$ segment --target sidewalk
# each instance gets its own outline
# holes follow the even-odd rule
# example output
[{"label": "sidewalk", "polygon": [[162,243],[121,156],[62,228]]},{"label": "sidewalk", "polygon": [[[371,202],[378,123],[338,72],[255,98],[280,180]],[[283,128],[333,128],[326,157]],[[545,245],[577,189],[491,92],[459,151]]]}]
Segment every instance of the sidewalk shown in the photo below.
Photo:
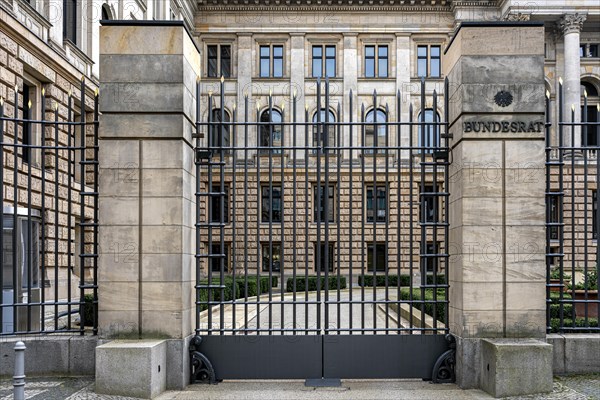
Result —
[{"label": "sidewalk", "polygon": [[[167,391],[158,400],[315,400],[424,400],[458,400],[491,399],[489,395],[479,390],[461,390],[454,384],[435,385],[428,382],[409,380],[379,380],[375,381],[345,380],[340,388],[306,388],[303,381],[233,381],[223,382],[217,385],[194,385],[183,391]],[[26,398],[32,400],[134,400],[126,397],[97,395],[93,392],[94,382],[92,377],[70,378],[48,377],[50,378],[28,378],[26,386]],[[599,374],[562,377],[555,377],[553,393],[544,395],[520,397],[520,399],[543,400],[600,400],[600,373]],[[2,379],[0,383],[0,400],[12,400],[12,380]]]}]

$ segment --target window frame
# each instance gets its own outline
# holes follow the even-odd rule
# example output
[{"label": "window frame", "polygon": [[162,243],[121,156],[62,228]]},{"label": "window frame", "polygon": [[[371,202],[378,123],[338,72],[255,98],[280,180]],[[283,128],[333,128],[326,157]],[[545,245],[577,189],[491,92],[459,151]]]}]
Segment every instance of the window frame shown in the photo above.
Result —
[{"label": "window frame", "polygon": [[[217,197],[209,196],[207,203],[207,218],[210,223],[220,223],[220,202],[214,202],[213,200],[219,198]],[[230,192],[230,187],[229,183],[224,183],[223,186],[225,194],[224,205],[224,219],[223,223],[228,224],[230,223],[230,209],[231,211],[229,194]],[[211,183],[210,191],[216,190],[220,190],[220,183],[215,181]],[[215,211],[219,214],[217,218],[215,215]],[[210,218],[208,218],[209,211],[210,209]]]},{"label": "window frame", "polygon": [[[422,272],[426,275],[435,275],[439,274],[440,270],[440,264],[439,257],[426,257],[424,264],[424,271]],[[426,244],[425,254],[437,254],[441,246],[441,242],[435,242],[427,241]]]},{"label": "window frame", "polygon": [[598,232],[597,227],[599,215],[598,214],[598,189],[594,189],[593,191],[592,189],[592,225],[593,223],[592,232],[592,239],[594,240],[598,240]]},{"label": "window frame", "polygon": [[[416,53],[417,57],[416,68],[416,76],[419,78],[442,78],[442,65],[441,61],[442,57],[442,51],[441,44],[430,43],[428,44],[417,44],[417,49]],[[438,73],[435,75],[432,74],[432,65],[433,61],[437,61],[437,69]],[[425,60],[425,71],[420,71],[420,61]],[[420,49],[425,49],[425,55],[423,56],[418,53]],[[437,49],[438,56],[433,56],[433,48]]]},{"label": "window frame", "polygon": [[[321,248],[320,253],[321,260],[319,260],[317,256],[318,251],[318,243],[314,241],[313,245],[314,253],[313,261],[314,272],[319,272],[318,266],[321,265],[320,272],[325,274],[326,270],[323,264],[324,254],[326,243],[322,242],[320,244]],[[335,272],[335,259],[334,255],[335,249],[334,243],[330,242],[326,244],[329,249],[327,263],[328,267],[327,272]]]},{"label": "window frame", "polygon": [[[386,145],[386,133],[389,133],[386,128],[387,128],[388,115],[385,111],[379,108],[374,108],[365,113],[365,125],[363,143],[363,147],[373,147],[373,149],[364,149],[364,155],[370,155],[385,154],[385,149],[381,149],[378,147]],[[370,115],[375,115],[377,112],[384,116],[384,120],[375,122],[375,118],[371,121],[369,121]],[[368,139],[371,135],[373,136],[372,145],[368,145],[369,140]],[[383,137],[384,141],[382,145],[377,138],[379,138]],[[377,133],[375,136],[375,127],[377,123]]]},{"label": "window frame", "polygon": [[[312,222],[315,223],[319,222],[322,223],[335,223],[336,211],[335,204],[336,206],[336,187],[335,183],[329,182],[329,189],[327,195],[327,200],[330,205],[328,209],[330,215],[330,219],[323,218],[325,211],[325,204],[322,200],[326,197],[322,194],[324,194],[325,184],[319,185],[315,183],[312,185],[313,189],[312,204],[313,215]],[[318,186],[321,186],[321,201],[318,201],[317,197],[318,195]],[[317,203],[321,203],[319,207],[317,207]]]},{"label": "window frame", "polygon": [[[219,126],[223,126],[224,130],[226,133],[227,143],[222,145],[225,147],[231,147],[231,126],[226,124],[231,122],[231,116],[227,109],[224,108],[223,110],[226,117],[226,121],[222,121],[221,110],[220,108],[213,108],[211,112],[211,123],[220,122],[224,122],[223,125],[208,126],[209,133],[209,137],[212,138],[211,143],[212,147],[220,147],[220,142],[223,137],[218,135]],[[226,156],[232,153],[231,149],[224,149],[223,152]],[[212,154],[218,154],[221,150],[214,149]],[[218,113],[219,120],[217,122],[216,117]]]},{"label": "window frame", "polygon": [[[440,222],[441,218],[440,211],[441,211],[440,204],[440,195],[433,195],[423,194],[423,201],[421,204],[421,208],[424,204],[425,207],[420,211],[422,218],[425,223],[436,223]],[[436,184],[432,182],[427,182],[424,187],[424,193],[439,193],[441,188],[439,184]]]},{"label": "window frame", "polygon": [[[232,49],[232,45],[229,43],[206,43],[206,77],[209,78],[222,78],[220,77],[229,78],[232,76],[232,64],[233,66],[232,57],[233,53]],[[224,71],[223,62],[223,49],[228,47],[229,51],[229,66],[228,71]],[[210,62],[211,58],[215,60],[215,70],[211,72]],[[212,58],[210,52],[211,48],[214,48],[216,52]]]},{"label": "window frame", "polygon": [[[274,223],[281,223],[283,220],[283,192],[282,185],[278,183],[270,185],[266,184],[261,185],[260,200],[261,223],[265,224]],[[276,210],[274,210],[273,203],[274,198],[279,198],[279,217],[276,219],[274,214]],[[275,191],[275,189],[279,189],[279,196],[277,197],[272,195]],[[270,209],[266,210],[267,214],[265,214],[265,204],[270,205]],[[265,193],[268,193],[268,198],[269,199],[265,198]],[[269,220],[269,215],[271,215],[271,220]],[[269,194],[269,189],[271,190]]]},{"label": "window frame", "polygon": [[[388,222],[389,208],[389,194],[388,185],[384,183],[376,184],[372,183],[368,183],[365,188],[366,204],[365,209],[366,213],[365,217],[366,223],[380,223],[384,224]],[[380,199],[379,193],[382,188],[384,192],[385,211],[383,219],[379,219],[379,208],[378,204]],[[369,191],[374,191],[374,189],[378,190],[374,199],[373,194],[369,197]],[[373,215],[370,218],[369,213],[369,209]],[[371,203],[371,207],[369,208],[369,202]],[[375,209],[373,209],[373,204],[375,204]],[[377,211],[377,215],[375,217],[375,211]],[[372,201],[375,199],[375,202]]]},{"label": "window frame", "polygon": [[[327,122],[329,130],[328,135],[322,134],[322,141],[326,136],[328,139],[328,147],[337,147],[336,117],[335,113],[331,110],[329,110],[322,108],[320,112],[321,118],[320,122],[317,121],[319,111],[314,111],[312,120],[313,129],[312,139],[313,147],[317,147],[320,146],[318,135],[318,131],[319,129],[318,124],[321,124],[322,127],[325,127],[325,117],[328,110],[329,119]],[[317,149],[312,149],[313,154],[317,153]],[[331,144],[331,139],[333,139],[333,144]],[[329,152],[331,150],[325,150],[325,152]]]},{"label": "window frame", "polygon": [[[281,264],[283,257],[281,242],[277,241],[272,241],[270,250],[270,246],[269,242],[261,242],[261,268],[262,272],[281,272]],[[279,265],[277,268],[273,268],[273,263],[278,261]],[[271,250],[272,249],[273,260],[270,260]],[[277,247],[280,251],[275,251]],[[265,267],[268,262],[269,267]]]},{"label": "window frame", "polygon": [[[439,112],[438,112],[432,108],[426,108],[418,113],[416,122],[421,124],[421,116],[424,111],[425,115],[424,121],[426,130],[424,137],[422,134],[423,125],[417,125],[417,141],[419,149],[426,154],[433,154],[441,145],[441,127],[440,123],[441,119]],[[432,142],[427,145],[422,142],[422,137],[426,138],[426,143],[430,141]],[[430,122],[427,116],[430,111],[432,118]]]},{"label": "window frame", "polygon": [[[63,0],[63,11],[62,15],[63,19],[63,38],[71,42],[78,47],[78,6],[77,8],[78,0]],[[70,11],[74,15],[70,16]]]},{"label": "window frame", "polygon": [[[337,50],[335,45],[319,44],[317,45],[312,45],[311,54],[311,77],[314,78],[335,78],[337,75]],[[333,59],[333,63],[332,72],[328,66],[328,61]],[[320,49],[320,56],[317,58],[315,58],[315,50]],[[320,68],[318,68],[318,75],[315,66],[315,61],[318,61],[320,64]],[[333,49],[333,56],[328,56],[328,50]]]},{"label": "window frame", "polygon": [[[363,76],[366,78],[390,78],[390,46],[387,44],[368,43],[364,45],[364,57]],[[373,75],[368,74],[367,66],[370,59],[373,63]],[[381,60],[385,59],[386,66],[384,75],[381,72]],[[385,57],[381,57],[380,50],[384,48],[386,49],[386,53]],[[373,47],[373,56],[368,56],[368,49]]]},{"label": "window frame", "polygon": [[[224,245],[224,256],[225,254],[223,270],[224,274],[228,273],[230,269],[229,267],[230,263],[230,251],[231,245],[227,241]],[[220,273],[220,264],[215,268],[214,264],[221,259],[214,257],[209,257],[209,265],[208,267],[211,271],[213,273],[217,272]],[[214,241],[211,245],[212,247],[209,254],[220,254],[220,249],[221,243],[214,243]],[[207,245],[208,248],[208,242]]]},{"label": "window frame", "polygon": [[[376,272],[376,273],[390,271],[384,259],[388,258],[389,263],[389,258],[387,252],[387,244],[383,242],[371,242],[366,242],[367,248],[367,272],[371,273]],[[373,266],[373,261],[372,257],[373,253],[373,246],[375,246],[375,272]],[[379,258],[383,256],[383,269],[379,269]],[[380,251],[384,252],[381,254],[378,252]]]},{"label": "window frame", "polygon": [[[285,71],[285,47],[283,43],[272,43],[270,44],[259,44],[259,55],[258,59],[259,63],[258,68],[258,78],[283,78],[286,76]],[[281,65],[281,74],[276,74],[275,66],[276,61],[280,61]],[[267,60],[268,67],[268,71],[265,72],[263,69],[263,61]],[[275,50],[281,48],[281,56],[275,56]],[[263,56],[263,49],[268,49],[268,56]]]},{"label": "window frame", "polygon": [[[259,130],[259,147],[269,147],[258,149],[259,155],[268,155],[272,152],[274,154],[281,154],[282,150],[275,147],[280,147],[283,148],[283,137],[284,133],[283,116],[282,112],[275,108],[266,108],[258,115],[261,123]],[[278,115],[279,121],[273,121],[272,111],[274,115]],[[279,146],[275,145],[276,140],[279,140],[280,144]],[[269,115],[268,120],[262,116]],[[277,139],[277,132],[279,132],[279,138]],[[265,141],[265,134],[268,139]],[[275,128],[279,127],[279,129]]]}]

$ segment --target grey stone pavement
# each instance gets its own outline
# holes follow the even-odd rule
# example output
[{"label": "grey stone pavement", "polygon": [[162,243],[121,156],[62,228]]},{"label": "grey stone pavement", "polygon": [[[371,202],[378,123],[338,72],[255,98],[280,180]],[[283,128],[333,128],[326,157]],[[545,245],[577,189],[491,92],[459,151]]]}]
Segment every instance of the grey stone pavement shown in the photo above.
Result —
[{"label": "grey stone pavement", "polygon": [[[488,399],[493,398],[479,390],[462,390],[452,384],[435,385],[430,383],[416,380],[344,380],[339,388],[317,388],[305,387],[303,381],[228,381],[215,385],[193,385],[182,391],[167,391],[156,399],[161,400],[270,400],[388,400],[420,399],[425,400],[457,400]],[[50,377],[48,378],[27,378],[26,389],[26,399],[37,400],[135,400],[130,398],[95,394],[93,377],[76,377],[68,378]],[[553,392],[545,395],[514,397],[509,399],[554,400],[564,399],[571,400],[600,400],[600,373],[596,374],[555,377]],[[12,380],[2,379],[0,383],[0,400],[12,400]]]}]

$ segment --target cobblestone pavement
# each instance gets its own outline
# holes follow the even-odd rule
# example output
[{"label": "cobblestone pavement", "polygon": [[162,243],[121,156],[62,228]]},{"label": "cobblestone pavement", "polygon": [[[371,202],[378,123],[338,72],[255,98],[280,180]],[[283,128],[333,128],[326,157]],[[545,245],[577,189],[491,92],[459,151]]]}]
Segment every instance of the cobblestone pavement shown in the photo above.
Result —
[{"label": "cobblestone pavement", "polygon": [[[183,391],[169,391],[160,396],[158,400],[226,400],[230,399],[249,400],[255,399],[260,400],[320,400],[333,399],[348,400],[359,399],[363,400],[412,399],[435,400],[488,399],[492,398],[480,390],[460,390],[454,385],[433,385],[427,382],[390,380],[372,381],[349,380],[342,382],[342,388],[309,388],[299,381],[236,381],[224,382],[217,385],[194,385]],[[136,400],[128,397],[98,395],[93,392],[94,384],[92,377],[82,377],[64,378],[50,377],[48,378],[27,378],[26,389],[26,399],[31,400]],[[600,400],[600,373],[596,374],[555,377],[553,392],[545,395],[515,397],[509,399],[540,400]],[[12,400],[12,380],[2,379],[0,383],[0,400]]]}]

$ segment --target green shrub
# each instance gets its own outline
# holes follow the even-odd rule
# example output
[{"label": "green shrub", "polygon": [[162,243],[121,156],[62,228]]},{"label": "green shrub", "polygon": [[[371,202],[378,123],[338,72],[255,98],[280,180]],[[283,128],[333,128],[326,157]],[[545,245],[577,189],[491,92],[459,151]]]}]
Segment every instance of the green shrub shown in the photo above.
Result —
[{"label": "green shrub", "polygon": [[[573,316],[573,305],[571,304],[563,304],[563,318],[572,318]],[[559,318],[560,314],[560,304],[551,304],[550,307],[550,314],[551,318]]]},{"label": "green shrub", "polygon": [[[306,277],[296,277],[296,291],[299,292],[307,290],[310,291],[317,291],[317,276],[308,276],[308,286],[307,283]],[[338,280],[337,276],[328,276],[328,284],[327,286],[329,290],[338,290]],[[294,288],[294,281],[293,277],[288,278],[286,288],[287,292],[293,292]],[[339,282],[339,289],[346,289],[346,278],[340,275]],[[321,275],[320,280],[320,290],[324,290],[325,277]]]},{"label": "green shrub", "polygon": [[[560,292],[550,292],[550,299],[552,304],[559,304],[560,294]],[[565,292],[563,292],[563,298],[564,300],[568,300],[572,299],[571,295],[569,293]]]},{"label": "green shrub", "polygon": [[[590,269],[585,275],[585,279],[583,281],[579,282],[575,285],[575,290],[598,290],[598,267]],[[572,284],[568,284],[567,286],[570,290],[572,288]]]},{"label": "green shrub", "polygon": [[[398,279],[398,275],[388,275],[387,279],[388,281],[388,286],[398,286],[398,281],[400,281],[400,287],[406,287],[410,286],[411,279],[410,275],[402,274]],[[362,276],[358,276],[358,285],[362,286],[373,287],[373,275],[368,275]],[[385,286],[385,275],[376,275],[376,286]],[[446,282],[445,275],[437,274],[436,280],[438,285],[444,285]],[[427,275],[426,282],[427,285],[434,285],[434,275]]]},{"label": "green shrub", "polygon": [[[412,303],[412,306],[421,311],[424,305],[424,313],[433,317],[434,305],[436,310],[436,316],[437,320],[443,322],[446,320],[445,307],[446,303],[443,302],[445,294],[445,289],[443,288],[437,290],[437,299],[438,303]],[[433,289],[423,289],[417,288],[412,290],[412,300],[415,301],[423,300],[422,296],[422,292],[424,292],[424,300],[429,301],[434,300]],[[401,288],[401,300],[410,300],[410,288]]]},{"label": "green shrub", "polygon": [[93,299],[94,299],[92,294],[84,294],[84,302],[82,306],[81,318],[83,319],[83,326],[93,326],[94,320],[94,313],[95,315],[94,308]]},{"label": "green shrub", "polygon": [[[575,318],[575,327],[579,328],[583,328],[588,327],[588,323],[590,328],[598,328],[598,318],[588,318],[587,325],[584,318]],[[556,333],[560,331],[560,318],[551,318],[550,323],[551,333]],[[568,328],[573,326],[573,320],[569,318],[565,318],[563,321],[563,326]],[[577,330],[578,333],[588,333],[593,331]]]}]

